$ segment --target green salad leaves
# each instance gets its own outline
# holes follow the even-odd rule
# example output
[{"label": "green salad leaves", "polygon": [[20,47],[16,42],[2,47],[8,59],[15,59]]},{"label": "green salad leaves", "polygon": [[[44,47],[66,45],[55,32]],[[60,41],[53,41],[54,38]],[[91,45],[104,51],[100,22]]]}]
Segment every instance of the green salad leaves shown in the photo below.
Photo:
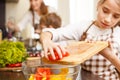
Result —
[{"label": "green salad leaves", "polygon": [[26,49],[23,42],[15,42],[4,40],[0,43],[0,67],[4,67],[7,65],[5,64],[10,64],[19,62],[23,62],[26,58],[27,56]]}]

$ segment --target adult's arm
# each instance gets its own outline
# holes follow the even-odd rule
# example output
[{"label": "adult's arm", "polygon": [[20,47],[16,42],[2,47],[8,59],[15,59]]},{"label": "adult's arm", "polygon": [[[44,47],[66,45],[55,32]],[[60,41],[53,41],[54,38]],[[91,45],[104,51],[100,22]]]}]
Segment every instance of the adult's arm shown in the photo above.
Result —
[{"label": "adult's arm", "polygon": [[9,29],[16,32],[22,31],[26,26],[28,23],[32,23],[32,15],[30,11],[26,13],[18,23],[13,23],[10,21],[7,22],[7,25],[8,29]]}]

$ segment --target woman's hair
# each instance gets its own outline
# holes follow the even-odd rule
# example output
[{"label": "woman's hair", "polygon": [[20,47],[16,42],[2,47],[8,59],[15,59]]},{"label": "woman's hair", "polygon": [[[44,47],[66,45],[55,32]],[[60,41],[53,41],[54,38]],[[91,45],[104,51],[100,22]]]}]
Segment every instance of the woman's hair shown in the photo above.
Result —
[{"label": "woman's hair", "polygon": [[[46,6],[44,2],[42,2],[40,7],[40,11],[41,15],[46,15],[48,12],[48,6]],[[30,4],[30,9],[29,10],[33,12],[32,6]]]},{"label": "woman's hair", "polygon": [[[103,4],[106,0],[99,0],[98,5],[99,5]],[[113,1],[117,1],[116,2],[120,8],[120,0],[115,0]],[[120,20],[117,25],[119,25],[120,27]]]},{"label": "woman's hair", "polygon": [[56,14],[57,13],[50,13],[46,15],[41,17],[40,21],[40,25],[44,25],[48,27],[51,25],[53,28],[59,28],[61,25],[61,17]]},{"label": "woman's hair", "polygon": [[[46,3],[42,2],[40,8],[40,13],[41,15],[45,15],[48,14],[48,6],[44,4]],[[30,9],[28,9],[32,12],[33,18],[32,22],[33,20],[33,26],[35,26],[34,19],[34,12],[31,5],[30,4]]]}]

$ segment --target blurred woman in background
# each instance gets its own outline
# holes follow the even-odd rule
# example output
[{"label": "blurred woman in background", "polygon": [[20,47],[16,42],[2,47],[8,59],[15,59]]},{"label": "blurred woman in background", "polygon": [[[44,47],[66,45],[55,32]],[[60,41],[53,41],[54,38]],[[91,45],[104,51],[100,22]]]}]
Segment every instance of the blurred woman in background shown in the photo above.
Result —
[{"label": "blurred woman in background", "polygon": [[55,9],[50,7],[46,5],[45,4],[43,0],[29,0],[30,2],[30,9],[29,10],[18,24],[15,24],[9,21],[8,22],[7,24],[8,28],[9,29],[16,32],[22,31],[26,26],[28,23],[30,24],[35,28],[39,23],[41,16],[43,16],[49,13],[54,12],[55,12]]}]

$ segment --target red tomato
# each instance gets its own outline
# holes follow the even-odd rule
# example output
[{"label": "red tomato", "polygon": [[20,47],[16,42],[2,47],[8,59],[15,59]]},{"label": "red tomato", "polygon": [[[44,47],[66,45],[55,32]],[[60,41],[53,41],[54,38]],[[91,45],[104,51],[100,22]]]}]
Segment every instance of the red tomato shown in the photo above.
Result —
[{"label": "red tomato", "polygon": [[36,76],[35,74],[36,80],[42,80],[43,78],[47,78],[44,80],[49,80],[50,77],[49,77],[51,74],[50,68],[38,68],[37,71]]},{"label": "red tomato", "polygon": [[63,57],[65,57],[69,56],[69,53],[67,51],[64,55],[62,49],[58,46],[60,49]]},{"label": "red tomato", "polygon": [[[56,59],[53,59],[52,55],[50,54],[48,55],[48,59],[52,61],[60,60],[61,59],[56,51],[57,50],[54,50],[54,54]],[[70,55],[69,54],[67,51],[64,55],[63,52],[59,46],[58,47],[60,48],[62,55],[62,57],[66,57]]]},{"label": "red tomato", "polygon": [[49,60],[54,61],[54,59],[53,59],[51,54],[49,54],[48,57]]},{"label": "red tomato", "polygon": [[38,74],[42,74],[41,73],[46,75],[50,75],[51,73],[50,68],[37,68],[37,70]]},{"label": "red tomato", "polygon": [[54,54],[56,59],[54,60],[60,60],[60,58],[57,52],[55,51],[57,50],[54,50]]},{"label": "red tomato", "polygon": [[63,57],[65,57],[69,56],[69,53],[67,51],[64,55],[63,53]]},{"label": "red tomato", "polygon": [[35,75],[35,79],[38,80],[42,80],[42,76],[40,76],[40,75],[36,73]]},{"label": "red tomato", "polygon": [[57,52],[55,50],[54,53],[56,59],[53,59],[53,58],[51,54],[48,55],[48,59],[52,61],[59,60],[60,60],[60,58]]},{"label": "red tomato", "polygon": [[21,67],[22,65],[22,63],[16,63],[12,64],[7,64],[6,67]]}]

